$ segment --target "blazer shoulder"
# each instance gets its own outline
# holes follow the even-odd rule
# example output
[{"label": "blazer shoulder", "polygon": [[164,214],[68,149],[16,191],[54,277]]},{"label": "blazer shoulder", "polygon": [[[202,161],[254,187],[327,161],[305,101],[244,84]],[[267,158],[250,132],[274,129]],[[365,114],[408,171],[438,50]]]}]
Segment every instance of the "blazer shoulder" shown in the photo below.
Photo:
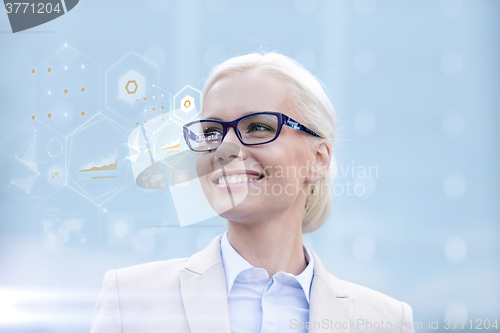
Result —
[{"label": "blazer shoulder", "polygon": [[120,268],[116,270],[116,276],[117,284],[121,287],[129,287],[133,289],[140,289],[157,286],[158,285],[167,285],[170,283],[178,284],[180,272],[185,266],[189,258],[178,258],[162,261],[157,261]]},{"label": "blazer shoulder", "polygon": [[368,304],[371,304],[379,306],[383,304],[388,307],[401,307],[400,303],[401,302],[392,297],[370,288],[354,283],[343,280],[338,279],[339,282],[344,290],[350,295],[354,296],[358,300]]},{"label": "blazer shoulder", "polygon": [[158,332],[160,327],[169,327],[176,332],[188,332],[189,328],[185,317],[182,299],[180,281],[180,271],[184,269],[187,258],[176,259],[146,263],[107,271],[104,277],[102,290],[94,312],[91,333],[113,333],[137,331],[146,332]]},{"label": "blazer shoulder", "polygon": [[390,296],[364,286],[336,278],[337,282],[347,295],[355,298],[355,302],[354,311],[355,317],[359,317],[363,316],[365,319],[378,320],[382,319],[390,321],[394,323],[399,322],[406,322],[414,320],[411,308],[409,305]]}]

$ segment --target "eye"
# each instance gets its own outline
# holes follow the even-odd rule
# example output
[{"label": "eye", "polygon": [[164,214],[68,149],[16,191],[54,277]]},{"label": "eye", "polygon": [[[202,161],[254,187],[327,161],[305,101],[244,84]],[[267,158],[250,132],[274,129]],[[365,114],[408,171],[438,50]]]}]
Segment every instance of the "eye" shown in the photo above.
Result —
[{"label": "eye", "polygon": [[213,135],[221,135],[222,133],[220,129],[218,128],[212,127],[208,127],[203,130],[203,134],[206,136]]},{"label": "eye", "polygon": [[269,131],[274,131],[274,128],[271,127],[267,125],[260,123],[251,123],[248,127],[248,132],[252,132]]}]

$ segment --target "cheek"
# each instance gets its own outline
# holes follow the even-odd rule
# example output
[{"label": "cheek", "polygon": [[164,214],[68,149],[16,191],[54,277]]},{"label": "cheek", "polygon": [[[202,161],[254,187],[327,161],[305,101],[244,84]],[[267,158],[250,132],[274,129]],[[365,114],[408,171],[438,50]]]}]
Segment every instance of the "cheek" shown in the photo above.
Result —
[{"label": "cheek", "polygon": [[198,153],[196,160],[196,169],[201,187],[206,198],[212,198],[212,190],[209,183],[211,172],[212,174],[211,154],[207,153]]},{"label": "cheek", "polygon": [[299,143],[294,148],[288,147],[285,149],[275,151],[271,154],[266,154],[266,157],[262,159],[262,164],[270,174],[270,182],[284,184],[298,184],[307,176],[307,155]]},{"label": "cheek", "polygon": [[[227,212],[243,202],[247,197],[249,193],[249,189],[246,187],[237,188],[230,191],[218,188],[213,182],[213,178],[220,170],[219,168],[214,169],[213,159],[215,155],[211,152],[206,154],[200,154],[200,156],[196,162],[196,166],[199,177],[199,181],[206,201],[211,207],[216,214],[221,215]],[[245,170],[245,165],[243,161],[239,159],[236,159],[229,164],[228,167],[240,170]],[[205,208],[199,207],[199,209],[207,209],[205,206]]]},{"label": "cheek", "polygon": [[213,154],[211,153],[197,153],[196,160],[196,170],[198,174],[199,178],[213,171],[213,167],[212,163],[213,159]]}]

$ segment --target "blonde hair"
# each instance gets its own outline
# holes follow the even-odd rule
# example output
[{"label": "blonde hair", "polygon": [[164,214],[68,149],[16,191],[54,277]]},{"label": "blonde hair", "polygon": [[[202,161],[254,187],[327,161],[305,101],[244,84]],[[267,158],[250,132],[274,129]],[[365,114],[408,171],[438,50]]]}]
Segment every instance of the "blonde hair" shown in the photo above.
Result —
[{"label": "blonde hair", "polygon": [[[288,86],[293,105],[302,118],[305,125],[333,144],[337,136],[336,118],[334,109],[321,84],[312,74],[296,61],[284,55],[274,52],[267,53],[254,53],[230,58],[212,69],[204,85],[202,93],[203,99],[216,81],[226,76],[254,69],[265,71],[283,80]],[[323,178],[314,183],[310,187],[303,213],[302,222],[302,233],[315,231],[325,222],[329,215],[333,199],[331,191],[331,186],[335,177],[336,163],[332,152],[332,162],[329,169]]]}]

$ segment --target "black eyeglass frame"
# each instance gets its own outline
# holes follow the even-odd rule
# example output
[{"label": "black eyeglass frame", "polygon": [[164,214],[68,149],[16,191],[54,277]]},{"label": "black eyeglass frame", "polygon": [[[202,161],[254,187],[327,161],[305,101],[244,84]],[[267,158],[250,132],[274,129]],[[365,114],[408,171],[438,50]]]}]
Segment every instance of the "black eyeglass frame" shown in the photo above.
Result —
[{"label": "black eyeglass frame", "polygon": [[[221,125],[223,131],[220,145],[223,141],[227,133],[228,127],[233,127],[240,142],[244,145],[252,146],[253,145],[259,145],[269,143],[275,140],[279,137],[283,124],[294,129],[311,135],[315,137],[321,138],[321,136],[304,125],[280,112],[270,111],[264,111],[262,112],[256,112],[247,114],[231,121],[223,121],[216,119],[205,119],[189,122],[183,126],[183,133],[185,141],[190,149],[196,152],[209,152],[218,148],[199,150],[193,148],[190,144],[189,138],[197,141],[198,136],[188,129],[192,124],[207,122],[217,123]],[[242,119],[257,115],[265,115],[265,114],[277,116],[278,123],[275,137],[271,140],[259,143],[244,143],[237,126]]]}]

